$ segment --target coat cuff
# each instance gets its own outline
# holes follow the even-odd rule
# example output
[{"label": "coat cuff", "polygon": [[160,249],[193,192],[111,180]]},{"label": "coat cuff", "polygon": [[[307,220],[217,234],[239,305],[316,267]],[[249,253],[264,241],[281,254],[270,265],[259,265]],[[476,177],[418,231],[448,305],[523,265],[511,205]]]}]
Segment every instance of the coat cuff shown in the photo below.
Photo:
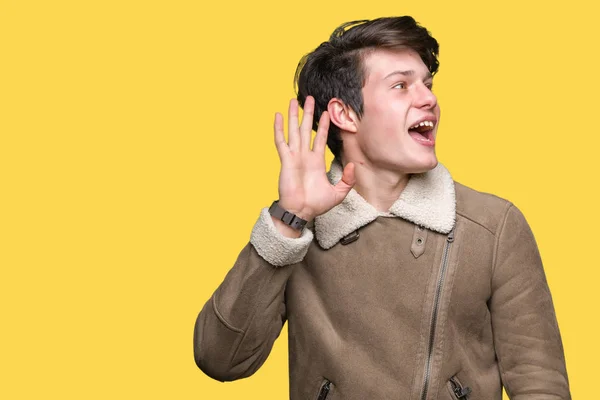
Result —
[{"label": "coat cuff", "polygon": [[275,226],[271,216],[268,212],[268,208],[263,208],[258,219],[253,228],[250,241],[260,256],[274,266],[283,266],[297,263],[303,260],[313,239],[313,233],[310,229],[304,228],[300,238],[289,238],[280,233]]}]

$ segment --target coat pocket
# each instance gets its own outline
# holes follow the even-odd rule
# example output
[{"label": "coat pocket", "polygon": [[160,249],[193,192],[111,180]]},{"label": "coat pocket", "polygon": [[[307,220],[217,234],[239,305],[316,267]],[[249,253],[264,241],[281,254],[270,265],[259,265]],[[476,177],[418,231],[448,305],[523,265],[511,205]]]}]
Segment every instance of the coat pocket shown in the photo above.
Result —
[{"label": "coat pocket", "polygon": [[321,383],[318,394],[316,398],[316,400],[331,400],[331,394],[333,393],[334,389],[334,385],[329,379],[325,378],[324,378]]},{"label": "coat pocket", "polygon": [[456,375],[454,375],[447,381],[447,386],[454,399],[465,400],[469,400],[472,391],[470,387],[463,385]]}]

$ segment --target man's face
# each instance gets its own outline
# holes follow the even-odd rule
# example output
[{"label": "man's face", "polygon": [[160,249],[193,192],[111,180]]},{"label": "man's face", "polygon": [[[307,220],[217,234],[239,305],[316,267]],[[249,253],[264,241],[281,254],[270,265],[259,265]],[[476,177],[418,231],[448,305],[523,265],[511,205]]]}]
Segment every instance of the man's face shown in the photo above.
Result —
[{"label": "man's face", "polygon": [[372,167],[401,171],[407,173],[416,173],[428,171],[438,165],[434,146],[440,112],[436,97],[432,92],[432,76],[416,51],[407,49],[395,51],[377,50],[366,56],[364,62],[366,81],[362,90],[364,103],[364,113],[357,125],[356,142],[363,156]]}]

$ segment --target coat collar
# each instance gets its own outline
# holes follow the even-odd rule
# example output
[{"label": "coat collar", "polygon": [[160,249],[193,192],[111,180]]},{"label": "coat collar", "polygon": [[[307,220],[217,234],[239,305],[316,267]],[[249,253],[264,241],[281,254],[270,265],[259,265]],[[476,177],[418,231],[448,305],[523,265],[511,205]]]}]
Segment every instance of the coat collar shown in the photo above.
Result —
[{"label": "coat collar", "polygon": [[[357,191],[353,188],[342,202],[327,212],[315,218],[314,225],[317,240],[320,246],[325,249],[331,248],[342,238],[374,220],[379,216],[394,217],[399,217],[431,230],[446,234],[453,228],[455,222],[456,208],[456,201],[454,183],[449,171],[439,162],[436,167],[429,171],[411,176],[406,187],[387,212],[381,212],[377,210],[362,197]],[[332,184],[338,183],[342,176],[342,166],[335,158],[327,175]]]}]

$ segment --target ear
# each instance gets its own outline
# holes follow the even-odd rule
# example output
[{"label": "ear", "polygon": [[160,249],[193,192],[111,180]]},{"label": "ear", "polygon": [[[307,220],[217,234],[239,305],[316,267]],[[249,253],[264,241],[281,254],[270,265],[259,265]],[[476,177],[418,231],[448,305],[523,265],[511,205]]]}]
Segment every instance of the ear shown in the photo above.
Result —
[{"label": "ear", "polygon": [[336,98],[332,98],[328,104],[327,109],[331,122],[337,126],[341,130],[356,133],[358,128],[358,117],[354,111],[340,100]]}]

